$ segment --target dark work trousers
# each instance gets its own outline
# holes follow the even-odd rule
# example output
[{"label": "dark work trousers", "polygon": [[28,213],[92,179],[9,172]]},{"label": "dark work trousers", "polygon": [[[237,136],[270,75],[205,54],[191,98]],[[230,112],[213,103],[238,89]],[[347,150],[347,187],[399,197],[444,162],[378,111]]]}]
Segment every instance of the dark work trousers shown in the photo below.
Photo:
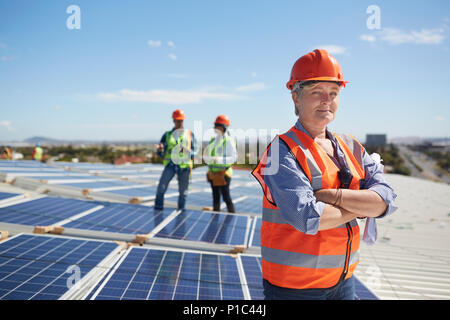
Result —
[{"label": "dark work trousers", "polygon": [[341,282],[337,285],[331,288],[319,289],[294,289],[279,287],[271,284],[267,280],[263,279],[263,283],[265,300],[355,300],[355,285],[353,276]]},{"label": "dark work trousers", "polygon": [[222,195],[223,199],[227,206],[228,212],[234,213],[235,211],[234,205],[231,198],[230,193],[230,187],[229,189],[231,178],[225,175],[225,179],[227,183],[225,186],[213,186],[212,181],[210,181],[211,186],[213,195],[213,210],[216,211],[220,211],[220,207],[221,203],[220,196]]}]

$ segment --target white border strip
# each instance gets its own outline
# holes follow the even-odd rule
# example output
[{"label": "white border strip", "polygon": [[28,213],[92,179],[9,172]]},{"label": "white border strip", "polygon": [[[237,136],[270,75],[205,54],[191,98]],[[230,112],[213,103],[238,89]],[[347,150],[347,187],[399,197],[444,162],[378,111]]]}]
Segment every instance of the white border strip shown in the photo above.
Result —
[{"label": "white border strip", "polygon": [[85,211],[73,216],[55,223],[51,225],[53,227],[58,226],[62,226],[66,224],[76,220],[90,214],[103,208],[105,207],[102,205],[100,205]]}]

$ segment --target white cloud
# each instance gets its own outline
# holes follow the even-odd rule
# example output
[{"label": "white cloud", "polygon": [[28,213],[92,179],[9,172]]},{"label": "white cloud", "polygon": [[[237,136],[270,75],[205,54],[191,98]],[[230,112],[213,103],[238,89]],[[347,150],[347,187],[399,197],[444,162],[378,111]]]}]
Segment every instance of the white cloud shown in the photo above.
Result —
[{"label": "white cloud", "polygon": [[333,45],[326,45],[317,47],[319,49],[324,49],[330,53],[330,54],[335,55],[345,54],[347,51],[347,49],[341,46]]},{"label": "white cloud", "polygon": [[7,47],[5,43],[0,42],[0,48],[6,48]]},{"label": "white cloud", "polygon": [[360,36],[360,40],[366,41],[369,42],[374,42],[376,41],[376,37],[373,35],[368,35],[364,34]]},{"label": "white cloud", "polygon": [[175,45],[173,41],[168,41],[167,44],[169,47],[175,48]]},{"label": "white cloud", "polygon": [[63,108],[59,105],[56,105],[56,107],[55,105],[53,109],[56,111],[58,111],[62,109]]},{"label": "white cloud", "polygon": [[87,123],[81,124],[76,127],[84,129],[88,128],[91,129],[118,129],[116,130],[123,129],[138,129],[136,128],[145,129],[150,129],[155,126],[149,123],[124,123],[120,122],[122,123]]},{"label": "white cloud", "polygon": [[251,75],[253,77],[257,77],[257,73],[256,72],[252,72]]},{"label": "white cloud", "polygon": [[169,54],[168,57],[173,60],[175,60],[173,61],[177,60],[177,56],[174,54]]},{"label": "white cloud", "polygon": [[159,40],[150,40],[147,42],[148,46],[153,47],[161,47],[161,41]]},{"label": "white cloud", "polygon": [[439,121],[443,121],[446,119],[442,116],[439,115],[435,117],[435,120]]},{"label": "white cloud", "polygon": [[113,93],[99,93],[97,96],[100,100],[113,102],[116,101],[144,102],[151,103],[184,104],[200,103],[206,100],[231,100],[241,98],[238,96],[233,94],[221,92],[216,92],[207,89],[197,90],[159,90],[157,89],[145,91],[140,91],[127,89],[123,89]]},{"label": "white cloud", "polygon": [[240,86],[236,88],[236,91],[243,92],[258,91],[266,89],[266,87],[264,83],[260,82],[256,82],[248,85]]},{"label": "white cloud", "polygon": [[361,35],[360,38],[361,40],[370,42],[374,42],[378,39],[389,43],[395,45],[408,43],[415,44],[438,44],[442,43],[445,37],[443,28],[429,29],[422,29],[419,31],[413,30],[408,32],[395,28],[385,28],[372,35]]},{"label": "white cloud", "polygon": [[10,121],[6,120],[1,120],[0,123],[0,127],[4,127],[5,128],[9,131],[14,131],[14,127],[13,129],[12,124]]}]

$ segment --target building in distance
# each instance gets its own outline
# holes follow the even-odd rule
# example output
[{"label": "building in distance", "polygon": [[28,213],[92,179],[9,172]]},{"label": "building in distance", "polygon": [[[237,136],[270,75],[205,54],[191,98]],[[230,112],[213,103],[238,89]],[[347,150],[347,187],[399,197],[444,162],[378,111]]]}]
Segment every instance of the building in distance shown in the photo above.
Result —
[{"label": "building in distance", "polygon": [[382,146],[386,145],[387,141],[387,137],[386,134],[367,134],[366,136],[366,140],[365,145],[368,146]]}]

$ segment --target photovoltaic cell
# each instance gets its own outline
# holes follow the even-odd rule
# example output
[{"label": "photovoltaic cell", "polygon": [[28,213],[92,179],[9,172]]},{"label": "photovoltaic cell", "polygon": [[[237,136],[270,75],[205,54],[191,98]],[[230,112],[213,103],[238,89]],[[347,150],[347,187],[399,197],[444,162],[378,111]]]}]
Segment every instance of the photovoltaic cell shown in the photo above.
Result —
[{"label": "photovoltaic cell", "polygon": [[0,208],[0,222],[14,223],[26,225],[50,225],[95,207],[98,206],[98,203],[72,199],[45,197],[18,204]]},{"label": "photovoltaic cell", "polygon": [[154,211],[153,207],[128,204],[110,203],[111,204],[103,203],[105,207],[90,214],[64,225],[64,227],[112,232],[135,234],[145,234],[149,233],[159,224],[172,213],[175,209],[166,208],[161,211]]},{"label": "photovoltaic cell", "polygon": [[222,244],[241,245],[246,243],[245,239],[247,230],[248,217],[239,215],[214,213],[190,210],[185,210],[178,215],[165,227],[155,237],[200,241]]},{"label": "photovoltaic cell", "polygon": [[172,251],[138,248],[132,248],[117,268],[93,296],[94,299],[145,299],[172,300],[176,299],[191,300],[198,299],[202,300],[213,299],[219,300],[232,299],[243,299],[243,292],[235,259],[229,256],[199,253]]},{"label": "photovoltaic cell", "polygon": [[23,234],[0,243],[0,300],[57,299],[69,290],[68,283],[72,283],[69,278],[73,273],[67,271],[69,266],[75,265],[79,267],[81,279],[95,267],[117,247],[116,243],[110,242],[85,240],[61,237]]}]

